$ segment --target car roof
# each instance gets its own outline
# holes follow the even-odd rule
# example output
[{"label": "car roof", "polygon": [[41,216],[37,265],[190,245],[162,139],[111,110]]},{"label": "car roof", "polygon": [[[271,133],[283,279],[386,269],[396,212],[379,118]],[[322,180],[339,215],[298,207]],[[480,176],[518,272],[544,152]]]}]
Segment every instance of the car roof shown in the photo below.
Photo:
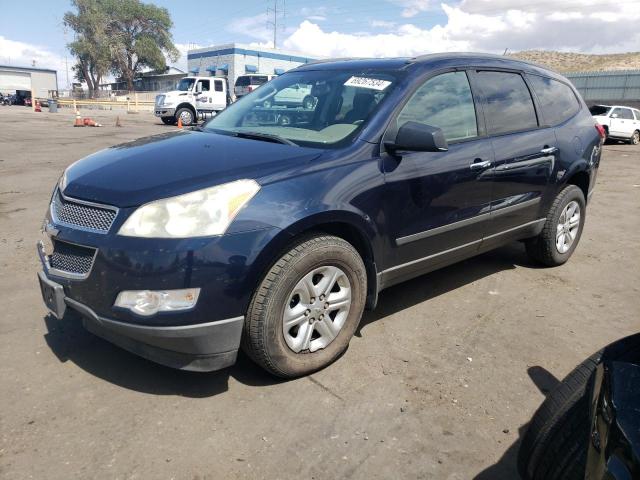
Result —
[{"label": "car roof", "polygon": [[417,67],[429,68],[462,67],[469,66],[495,68],[507,68],[543,74],[553,77],[564,78],[560,75],[540,65],[506,56],[482,53],[455,52],[451,53],[439,53],[422,55],[414,57],[386,58],[339,58],[320,60],[299,66],[294,71],[321,70],[367,69],[394,70],[405,70]]}]

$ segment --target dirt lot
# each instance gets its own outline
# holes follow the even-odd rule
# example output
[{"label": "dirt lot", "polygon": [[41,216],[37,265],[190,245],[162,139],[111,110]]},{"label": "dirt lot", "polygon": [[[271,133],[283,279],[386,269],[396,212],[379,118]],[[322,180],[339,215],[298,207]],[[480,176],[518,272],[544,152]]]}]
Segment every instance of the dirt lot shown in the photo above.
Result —
[{"label": "dirt lot", "polygon": [[271,377],[243,358],[230,370],[205,374],[175,371],[143,360],[85,332],[73,315],[59,322],[46,315],[37,285],[35,244],[52,187],[66,165],[92,152],[123,141],[170,129],[147,115],[120,115],[125,127],[116,129],[114,111],[96,115],[106,127],[74,129],[70,113],[33,113],[22,107],[0,107],[0,296],[3,313],[0,317],[0,477],[10,479],[118,478],[123,479],[330,478],[514,479],[519,435],[552,382],[546,371],[559,378],[602,345],[640,330],[640,148],[623,144],[606,146],[597,186],[580,246],[569,264],[556,269],[539,269],[530,264],[518,243],[384,291],[376,312],[368,312],[347,353],[331,367],[309,377],[283,383]]}]

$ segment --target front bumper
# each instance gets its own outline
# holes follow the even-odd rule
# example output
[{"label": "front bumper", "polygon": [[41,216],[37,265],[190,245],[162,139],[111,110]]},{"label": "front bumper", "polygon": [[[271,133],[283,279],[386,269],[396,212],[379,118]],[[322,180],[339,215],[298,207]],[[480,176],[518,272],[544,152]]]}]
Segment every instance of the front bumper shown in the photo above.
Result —
[{"label": "front bumper", "polygon": [[155,106],[154,111],[154,115],[158,117],[173,117],[175,114],[176,109],[174,108],[165,107],[159,106]]},{"label": "front bumper", "polygon": [[82,317],[83,326],[90,332],[135,354],[161,364],[174,368],[195,371],[210,371],[222,369],[235,363],[243,327],[244,316],[204,324],[162,327],[128,324],[99,316],[89,307],[64,295],[64,290],[57,284],[48,279],[42,270],[38,275],[41,282],[62,293],[55,301],[79,313]]}]

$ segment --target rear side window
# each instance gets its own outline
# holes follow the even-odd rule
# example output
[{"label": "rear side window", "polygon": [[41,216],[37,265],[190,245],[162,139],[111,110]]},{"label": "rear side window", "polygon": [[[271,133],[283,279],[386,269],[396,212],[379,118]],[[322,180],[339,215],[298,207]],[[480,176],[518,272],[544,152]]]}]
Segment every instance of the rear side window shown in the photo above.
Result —
[{"label": "rear side window", "polygon": [[545,122],[549,125],[557,125],[566,121],[579,111],[580,105],[575,95],[569,86],[561,82],[545,77],[534,75],[529,75],[528,77],[532,87],[539,101],[542,112]]},{"label": "rear side window", "polygon": [[486,99],[485,116],[487,123],[488,134],[500,134],[536,128],[538,124],[535,110],[531,95],[527,86],[520,74],[505,72],[479,71],[477,77],[479,86]]},{"label": "rear side window", "polygon": [[461,140],[477,136],[477,124],[474,104],[468,80],[465,72],[450,72],[429,79],[418,89],[404,107],[397,119],[397,128],[409,121],[414,121],[435,127],[441,128],[447,141]]},{"label": "rear side window", "polygon": [[214,83],[214,87],[216,92],[222,92],[223,90],[223,84],[222,80],[215,80]]},{"label": "rear side window", "polygon": [[258,86],[262,85],[268,81],[267,77],[265,76],[251,76],[251,83],[249,83],[253,86]]}]

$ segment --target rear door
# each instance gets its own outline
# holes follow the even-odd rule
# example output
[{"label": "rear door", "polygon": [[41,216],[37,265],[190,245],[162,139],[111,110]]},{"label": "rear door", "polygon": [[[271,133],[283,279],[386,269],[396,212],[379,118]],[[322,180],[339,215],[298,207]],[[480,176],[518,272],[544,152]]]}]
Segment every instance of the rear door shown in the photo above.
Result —
[{"label": "rear door", "polygon": [[398,128],[408,121],[414,121],[441,128],[449,145],[446,152],[402,152],[397,156],[383,154],[386,188],[385,198],[386,220],[391,245],[395,246],[395,267],[385,271],[385,281],[393,282],[436,267],[440,264],[449,262],[458,255],[464,256],[478,249],[488,220],[491,196],[491,184],[485,179],[492,167],[493,155],[490,140],[482,135],[482,125],[477,122],[476,107],[466,73],[462,71],[452,71],[440,74],[425,81],[411,97],[385,135],[385,139],[394,138]]},{"label": "rear door", "polygon": [[514,71],[477,70],[472,74],[474,89],[480,92],[482,99],[487,132],[490,136],[495,158],[494,168],[491,173],[492,189],[491,218],[486,237],[499,239],[501,235],[510,233],[531,224],[540,218],[541,204],[543,194],[549,185],[558,149],[554,128],[542,125],[539,121],[530,89],[521,73]]}]

